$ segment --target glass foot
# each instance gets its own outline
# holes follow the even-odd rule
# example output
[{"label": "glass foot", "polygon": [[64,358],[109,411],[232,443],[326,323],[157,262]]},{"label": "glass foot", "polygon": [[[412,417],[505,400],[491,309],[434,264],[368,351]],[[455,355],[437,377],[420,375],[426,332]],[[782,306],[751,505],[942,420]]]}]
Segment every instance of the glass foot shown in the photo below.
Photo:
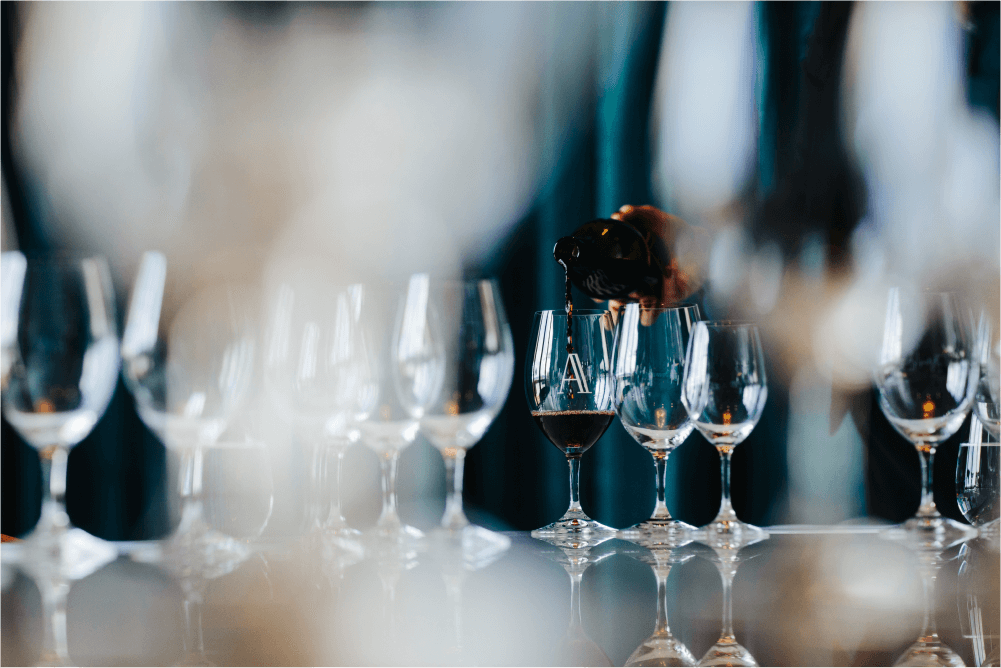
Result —
[{"label": "glass foot", "polygon": [[618,531],[616,537],[648,547],[678,547],[691,541],[698,529],[682,521],[673,519],[667,520],[657,520],[651,519]]},{"label": "glass foot", "polygon": [[468,525],[460,529],[435,528],[429,535],[432,550],[440,554],[460,556],[466,570],[477,570],[493,562],[512,545],[508,537],[475,525]]},{"label": "glass foot", "polygon": [[5,544],[3,548],[3,560],[19,564],[34,575],[50,578],[63,578],[71,580],[82,579],[118,557],[118,551],[114,544],[94,536],[78,528],[73,528],[57,533],[37,532],[30,535],[22,542]]},{"label": "glass foot", "polygon": [[962,666],[966,665],[962,659],[951,649],[936,638],[934,640],[918,641],[911,645],[905,652],[893,665],[900,666],[943,667]]},{"label": "glass foot", "polygon": [[940,516],[922,516],[911,518],[898,527],[889,530],[888,534],[890,538],[901,540],[916,548],[927,549],[945,549],[958,543],[976,537],[979,533],[977,528]]},{"label": "glass foot", "polygon": [[425,544],[425,534],[416,528],[402,523],[394,523],[390,524],[378,524],[363,533],[361,539],[367,554],[376,555],[383,553],[395,553],[401,550],[409,552],[423,548]]},{"label": "glass foot", "polygon": [[137,561],[163,564],[179,577],[200,577],[208,581],[231,572],[250,556],[250,548],[245,544],[227,535],[212,529],[207,529],[203,531],[189,532],[133,550],[132,557]]},{"label": "glass foot", "polygon": [[617,533],[616,529],[604,525],[590,518],[582,510],[570,510],[561,518],[555,522],[531,532],[533,538],[543,538],[569,534],[608,534],[613,536]]},{"label": "glass foot", "polygon": [[711,547],[726,549],[736,549],[759,542],[768,538],[768,532],[762,528],[745,523],[739,520],[716,520],[697,531],[698,539]]},{"label": "glass foot", "polygon": [[747,649],[735,641],[721,639],[709,649],[698,663],[699,666],[722,666],[745,667],[755,667],[759,665]]},{"label": "glass foot", "polygon": [[624,665],[628,667],[653,666],[696,666],[696,660],[689,649],[685,645],[669,634],[655,634],[643,642],[629,657]]}]

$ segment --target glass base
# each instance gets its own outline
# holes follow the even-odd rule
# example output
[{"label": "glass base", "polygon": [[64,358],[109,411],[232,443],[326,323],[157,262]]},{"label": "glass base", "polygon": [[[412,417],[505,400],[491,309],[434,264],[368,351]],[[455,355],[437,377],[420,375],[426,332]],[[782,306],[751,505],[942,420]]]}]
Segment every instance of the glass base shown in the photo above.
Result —
[{"label": "glass base", "polygon": [[58,532],[35,532],[18,543],[8,543],[3,546],[3,561],[18,564],[35,576],[73,580],[82,579],[118,557],[118,550],[114,544],[94,536],[77,527]]},{"label": "glass base", "polygon": [[698,540],[714,548],[738,550],[742,547],[756,543],[768,538],[768,532],[762,528],[745,523],[739,520],[716,520],[697,531]]},{"label": "glass base", "polygon": [[250,557],[251,550],[247,545],[236,539],[213,529],[201,529],[178,534],[164,541],[160,541],[135,549],[132,553],[132,558],[137,561],[162,564],[180,577],[193,577],[209,580],[228,574]]},{"label": "glass base", "polygon": [[929,641],[918,641],[911,645],[905,652],[893,665],[900,666],[943,667],[965,666],[963,660],[950,648],[936,639]]},{"label": "glass base", "polygon": [[912,518],[902,524],[887,531],[888,538],[900,540],[917,549],[935,549],[942,550],[977,536],[979,532],[977,528],[937,515],[931,516],[920,516]]},{"label": "glass base", "polygon": [[425,534],[416,528],[402,523],[395,523],[391,524],[378,524],[370,529],[363,532],[361,538],[367,555],[377,556],[381,554],[395,554],[399,552],[410,553],[422,549],[426,546]]},{"label": "glass base", "polygon": [[448,560],[461,559],[465,570],[477,570],[492,563],[511,547],[511,540],[506,536],[475,525],[468,525],[460,529],[437,528],[430,533],[429,538],[432,551]]},{"label": "glass base", "polygon": [[693,526],[681,521],[673,519],[667,520],[657,520],[651,519],[618,531],[616,537],[625,540],[647,547],[664,547],[669,548],[678,547],[692,541],[698,530]]},{"label": "glass base", "polygon": [[721,639],[709,649],[699,662],[698,666],[722,666],[745,667],[755,667],[759,665],[749,651],[738,643],[732,640],[727,641]]},{"label": "glass base", "polygon": [[696,666],[696,660],[689,649],[682,643],[671,635],[665,634],[661,635],[655,634],[644,641],[629,657],[625,663],[625,667],[640,666]]},{"label": "glass base", "polygon": [[562,518],[555,522],[531,532],[533,538],[543,538],[577,534],[608,534],[613,536],[617,533],[616,529],[604,525],[590,518],[581,510],[570,509]]}]

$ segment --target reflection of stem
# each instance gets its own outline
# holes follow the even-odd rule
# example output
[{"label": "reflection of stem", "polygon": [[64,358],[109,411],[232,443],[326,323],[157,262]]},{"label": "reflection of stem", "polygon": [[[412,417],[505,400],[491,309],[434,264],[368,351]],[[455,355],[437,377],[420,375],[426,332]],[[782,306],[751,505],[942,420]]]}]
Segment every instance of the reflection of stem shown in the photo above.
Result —
[{"label": "reflection of stem", "polygon": [[917,515],[920,517],[938,517],[939,515],[934,499],[932,482],[935,447],[926,445],[918,446],[919,457],[921,464],[921,471],[922,487],[921,500]]},{"label": "reflection of stem", "polygon": [[737,565],[731,562],[722,560],[716,564],[722,580],[723,607],[721,635],[719,641],[730,642],[736,642],[732,624],[732,585],[737,569]]},{"label": "reflection of stem", "polygon": [[451,490],[446,500],[446,505],[442,523],[443,527],[450,530],[459,530],[468,525],[469,521],[464,514],[462,499],[464,463],[465,452],[464,448],[447,448],[443,452],[446,474],[446,490]]},{"label": "reflection of stem", "polygon": [[42,473],[42,486],[44,497],[41,518],[38,525],[38,530],[51,535],[57,535],[64,531],[69,526],[69,519],[65,509],[65,499],[68,456],[68,448],[58,444],[43,449],[40,453],[40,461]]},{"label": "reflection of stem", "polygon": [[44,639],[38,665],[64,666],[69,664],[70,659],[68,651],[66,607],[69,585],[66,581],[60,579],[55,581],[45,580],[39,582],[42,593],[42,598],[44,617]]},{"label": "reflection of stem", "polygon": [[570,604],[570,621],[568,629],[568,634],[575,632],[583,633],[583,629],[581,609],[581,601],[580,584],[582,580],[583,572],[577,569],[567,570],[571,581]]},{"label": "reflection of stem", "polygon": [[568,457],[568,461],[570,474],[570,511],[583,511],[579,501],[579,478],[580,456]]},{"label": "reflection of stem", "polygon": [[666,504],[666,482],[667,468],[666,468],[668,453],[660,451],[652,452],[655,466],[656,484],[656,504],[652,519],[661,520],[671,520],[672,517]]},{"label": "reflection of stem", "polygon": [[445,582],[448,605],[451,610],[453,646],[449,650],[450,653],[459,653],[462,649],[462,593],[463,583],[465,579],[465,573],[460,571],[459,573],[443,576]]},{"label": "reflection of stem", "polygon": [[939,641],[936,627],[935,616],[932,608],[935,596],[935,582],[937,578],[937,573],[938,567],[934,564],[925,564],[922,568],[921,572],[924,608],[922,632],[918,642],[927,643],[935,643]]},{"label": "reflection of stem", "polygon": [[667,636],[671,634],[668,622],[667,609],[667,582],[670,571],[670,565],[656,566],[654,569],[657,585],[657,619],[654,631],[654,635]]}]

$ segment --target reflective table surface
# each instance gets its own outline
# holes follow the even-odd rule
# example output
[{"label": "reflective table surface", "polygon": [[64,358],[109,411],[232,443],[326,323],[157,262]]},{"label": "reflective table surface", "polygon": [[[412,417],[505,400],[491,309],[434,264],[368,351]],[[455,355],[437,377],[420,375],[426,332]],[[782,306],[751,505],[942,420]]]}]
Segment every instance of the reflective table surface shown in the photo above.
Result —
[{"label": "reflective table surface", "polygon": [[[896,539],[885,528],[847,527],[772,527],[768,539],[736,550],[713,549],[700,541],[674,548],[645,548],[616,538],[593,546],[554,546],[521,533],[508,533],[512,546],[500,555],[470,557],[452,543],[431,540],[422,545],[366,554],[315,535],[277,545],[252,545],[246,560],[207,572],[175,567],[149,556],[149,544],[119,544],[119,558],[75,582],[48,582],[19,561],[16,543],[3,545],[2,664],[27,665],[41,662],[92,665],[638,665],[680,665],[710,659],[714,648],[740,652],[743,661],[766,665],[892,665],[907,654],[919,665],[928,665],[928,651],[954,665],[997,665],[999,645],[999,564],[997,536],[923,550]],[[681,664],[657,663],[658,652],[673,652]]]}]

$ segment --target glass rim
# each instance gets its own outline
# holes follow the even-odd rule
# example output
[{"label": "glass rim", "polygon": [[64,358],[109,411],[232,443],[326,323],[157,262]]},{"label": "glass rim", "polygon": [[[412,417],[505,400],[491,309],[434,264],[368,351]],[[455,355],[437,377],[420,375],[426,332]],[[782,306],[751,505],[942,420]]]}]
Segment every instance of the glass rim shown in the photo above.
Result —
[{"label": "glass rim", "polygon": [[758,328],[758,323],[753,321],[731,320],[703,320],[698,322],[698,324],[703,324],[708,328],[727,329]]},{"label": "glass rim", "polygon": [[27,262],[32,263],[65,264],[74,264],[89,260],[101,262],[108,264],[108,257],[102,253],[71,250],[56,250],[52,251],[38,250],[10,250],[3,252],[3,256],[18,254],[24,257]]},{"label": "glass rim", "polygon": [[683,303],[670,306],[644,306],[638,302],[629,302],[624,305],[625,308],[637,307],[640,311],[663,311],[682,310],[690,308],[698,308],[698,305],[694,303]]},{"label": "glass rim", "polygon": [[[574,308],[572,317],[592,317],[606,314],[610,314],[610,311],[597,309],[579,309]],[[567,317],[566,309],[551,309],[547,310],[540,310],[535,312],[535,315],[551,314],[555,317]]]}]

